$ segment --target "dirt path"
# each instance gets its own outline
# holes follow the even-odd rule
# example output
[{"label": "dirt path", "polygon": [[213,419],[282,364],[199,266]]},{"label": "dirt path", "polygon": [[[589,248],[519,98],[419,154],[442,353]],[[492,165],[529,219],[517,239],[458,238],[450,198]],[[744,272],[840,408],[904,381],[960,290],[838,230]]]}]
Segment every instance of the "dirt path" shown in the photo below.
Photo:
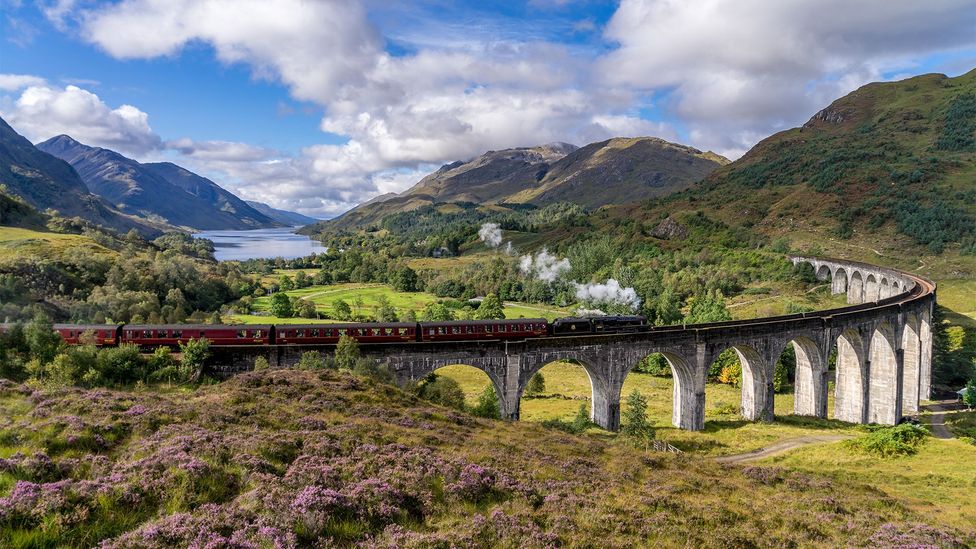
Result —
[{"label": "dirt path", "polygon": [[949,439],[954,438],[952,432],[946,427],[945,422],[946,416],[945,412],[958,408],[952,401],[942,401],[923,406],[923,409],[933,412],[929,419],[929,426],[933,436],[940,439]]},{"label": "dirt path", "polygon": [[835,442],[846,439],[851,438],[853,435],[845,434],[826,434],[822,435],[812,435],[785,440],[751,452],[715,458],[718,463],[745,463],[783,453],[792,449],[808,445]]}]

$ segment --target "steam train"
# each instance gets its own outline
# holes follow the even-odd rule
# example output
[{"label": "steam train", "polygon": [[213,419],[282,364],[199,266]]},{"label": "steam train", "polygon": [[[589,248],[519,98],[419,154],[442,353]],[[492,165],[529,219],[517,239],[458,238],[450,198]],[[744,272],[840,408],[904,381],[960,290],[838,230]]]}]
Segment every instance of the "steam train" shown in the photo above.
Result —
[{"label": "steam train", "polygon": [[[144,347],[177,346],[192,339],[206,338],[212,346],[336,344],[345,335],[364,343],[420,342],[523,339],[528,338],[641,332],[650,329],[643,316],[604,316],[591,318],[560,318],[552,322],[539,318],[522,319],[376,323],[257,325],[107,325],[55,324],[54,329],[68,345],[92,343],[98,346],[116,346],[120,344],[134,344]],[[0,331],[7,331],[11,325],[2,324]]]}]

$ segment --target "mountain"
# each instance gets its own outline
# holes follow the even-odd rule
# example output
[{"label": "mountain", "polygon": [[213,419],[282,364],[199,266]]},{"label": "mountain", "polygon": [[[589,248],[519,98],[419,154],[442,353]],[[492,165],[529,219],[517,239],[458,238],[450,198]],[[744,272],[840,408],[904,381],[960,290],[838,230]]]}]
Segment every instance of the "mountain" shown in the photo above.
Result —
[{"label": "mountain", "polygon": [[71,164],[91,191],[112,203],[123,212],[181,227],[206,230],[221,229],[251,229],[279,226],[276,222],[255,210],[233,195],[211,181],[170,163],[142,164],[109,149],[87,146],[65,135],[60,135],[38,144],[38,148]]},{"label": "mountain", "polygon": [[[18,133],[2,119],[0,119],[0,182],[8,193],[23,200],[27,204],[39,210],[53,209],[65,217],[80,217],[96,224],[124,232],[134,228],[145,234],[154,234],[160,232],[155,228],[124,215],[90,192],[73,167],[64,161],[39,149]],[[8,203],[10,213],[17,209],[14,204]]]},{"label": "mountain", "polygon": [[976,69],[953,79],[941,74],[928,74],[896,82],[870,83],[831,103],[799,127],[784,130],[761,141],[738,160],[719,169],[691,189],[663,200],[619,207],[609,214],[610,223],[633,224],[636,220],[649,234],[666,216],[678,221],[704,216],[743,234],[760,233],[798,248],[816,246],[825,253],[892,263],[915,268],[923,255],[928,266],[947,273],[974,272],[976,252]]},{"label": "mountain", "polygon": [[320,221],[317,219],[313,218],[294,212],[274,208],[264,203],[253,201],[245,201],[247,205],[255,209],[255,210],[281,224],[292,227],[308,225]]},{"label": "mountain", "polygon": [[534,147],[490,151],[470,161],[447,164],[427,176],[402,194],[362,204],[333,220],[318,225],[322,228],[348,228],[376,223],[391,214],[416,209],[430,204],[468,202],[483,205],[499,205],[525,203],[544,205],[559,202],[572,202],[591,208],[645,199],[685,188],[729,161],[720,156],[655,138],[616,138],[579,148],[567,143],[556,143]]}]

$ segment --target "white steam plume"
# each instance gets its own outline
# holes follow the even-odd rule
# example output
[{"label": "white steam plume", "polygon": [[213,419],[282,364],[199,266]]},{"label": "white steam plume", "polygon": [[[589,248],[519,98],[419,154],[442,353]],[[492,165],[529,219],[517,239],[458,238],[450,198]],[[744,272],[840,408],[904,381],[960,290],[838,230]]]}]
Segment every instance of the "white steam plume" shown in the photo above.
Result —
[{"label": "white steam plume", "polygon": [[482,225],[478,232],[479,239],[487,244],[489,247],[494,248],[502,244],[502,233],[499,224],[489,222]]},{"label": "white steam plume", "polygon": [[626,306],[633,310],[637,310],[639,308],[641,301],[633,287],[622,287],[616,279],[608,279],[606,283],[600,284],[589,283],[584,285],[580,284],[575,284],[576,295],[577,299],[583,302],[598,304],[614,303]]},{"label": "white steam plume", "polygon": [[520,269],[523,274],[534,276],[539,279],[548,283],[552,283],[564,273],[569,271],[571,267],[569,260],[564,258],[560,259],[555,256],[550,254],[545,247],[534,258],[531,254],[520,257]]}]

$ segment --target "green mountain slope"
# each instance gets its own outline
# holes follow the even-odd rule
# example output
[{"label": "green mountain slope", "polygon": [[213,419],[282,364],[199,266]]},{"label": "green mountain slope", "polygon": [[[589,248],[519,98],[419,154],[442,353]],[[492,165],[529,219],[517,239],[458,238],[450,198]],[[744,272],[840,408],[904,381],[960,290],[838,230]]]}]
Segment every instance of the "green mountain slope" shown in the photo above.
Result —
[{"label": "green mountain slope", "polygon": [[949,274],[969,271],[976,262],[969,259],[976,250],[976,70],[955,78],[931,74],[900,81],[869,84],[836,101],[812,117],[805,125],[770,136],[732,164],[719,169],[693,188],[663,200],[619,207],[603,220],[612,226],[637,223],[649,235],[668,216],[679,221],[700,212],[708,219],[745,232],[785,239],[793,245],[816,246],[828,253],[894,263],[913,268],[939,263],[939,271]]}]

